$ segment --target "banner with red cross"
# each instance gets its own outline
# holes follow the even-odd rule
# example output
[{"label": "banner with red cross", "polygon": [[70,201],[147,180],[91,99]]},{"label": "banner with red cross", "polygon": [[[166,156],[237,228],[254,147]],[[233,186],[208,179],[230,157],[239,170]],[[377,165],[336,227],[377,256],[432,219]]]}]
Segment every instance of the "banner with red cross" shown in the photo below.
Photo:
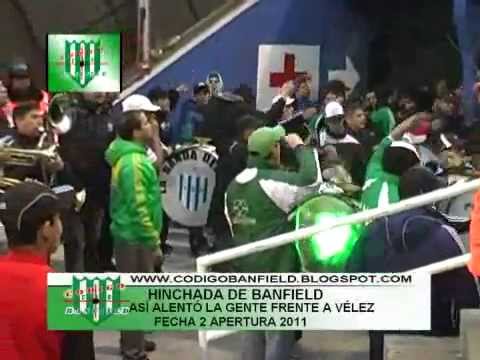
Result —
[{"label": "banner with red cross", "polygon": [[320,50],[320,46],[290,45],[260,45],[258,55],[257,94],[257,109],[262,110],[267,110],[271,107],[273,98],[279,94],[280,89],[284,83],[290,80],[294,80],[303,75],[308,75],[311,77],[312,95],[312,100],[317,100],[319,90]]}]

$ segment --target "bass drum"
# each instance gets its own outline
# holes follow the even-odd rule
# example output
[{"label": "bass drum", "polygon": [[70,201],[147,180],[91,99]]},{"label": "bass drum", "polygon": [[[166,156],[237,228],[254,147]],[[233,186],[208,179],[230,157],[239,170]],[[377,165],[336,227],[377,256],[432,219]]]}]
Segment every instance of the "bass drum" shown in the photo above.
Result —
[{"label": "bass drum", "polygon": [[[473,207],[473,198],[476,191],[472,191],[460,195],[456,197],[445,200],[441,202],[437,205],[438,210],[446,215],[467,220],[470,218],[470,214]],[[460,182],[467,182],[470,178],[464,176],[456,175],[450,175],[448,181],[449,185]],[[468,249],[468,231],[463,233],[459,234],[463,242]]]},{"label": "bass drum", "polygon": [[[328,231],[319,233],[307,239],[300,240],[296,242],[296,246],[302,265],[303,271],[310,272],[340,272],[344,271],[348,260],[355,245],[362,235],[365,228],[363,224],[354,224],[334,228]],[[329,224],[341,218],[355,213],[361,210],[359,204],[353,200],[343,195],[323,194],[313,196],[305,201],[295,210],[296,230],[314,225]]]},{"label": "bass drum", "polygon": [[163,208],[170,219],[186,227],[202,227],[206,225],[216,179],[215,174],[218,158],[214,147],[206,145],[191,145],[181,147],[177,149],[166,159],[162,168],[162,178]]}]

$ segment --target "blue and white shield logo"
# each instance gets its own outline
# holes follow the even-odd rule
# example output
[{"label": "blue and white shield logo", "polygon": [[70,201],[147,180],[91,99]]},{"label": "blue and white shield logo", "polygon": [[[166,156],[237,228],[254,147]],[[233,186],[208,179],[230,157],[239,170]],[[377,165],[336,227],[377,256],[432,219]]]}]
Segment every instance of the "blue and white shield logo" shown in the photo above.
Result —
[{"label": "blue and white shield logo", "polygon": [[163,197],[163,207],[170,218],[174,221],[186,227],[200,227],[206,225],[211,202],[215,186],[215,168],[218,157],[214,151],[210,151],[201,147],[194,147],[174,154],[167,160],[164,166],[165,190]]},{"label": "blue and white shield logo", "polygon": [[179,190],[178,199],[183,205],[186,209],[193,212],[197,212],[199,208],[207,203],[209,194],[208,177],[204,176],[193,175],[186,173],[179,175],[179,184],[178,188]]}]

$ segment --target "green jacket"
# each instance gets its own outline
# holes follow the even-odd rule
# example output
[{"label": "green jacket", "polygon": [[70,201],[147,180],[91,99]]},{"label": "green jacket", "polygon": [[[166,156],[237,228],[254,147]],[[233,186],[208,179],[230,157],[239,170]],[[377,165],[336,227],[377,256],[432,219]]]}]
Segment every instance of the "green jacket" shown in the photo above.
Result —
[{"label": "green jacket", "polygon": [[153,248],[158,247],[162,222],[162,214],[161,199],[158,176],[153,164],[148,158],[145,146],[134,142],[117,138],[110,145],[106,152],[106,160],[112,167],[111,194],[110,207],[112,236],[116,242],[125,242],[131,244],[142,244]]},{"label": "green jacket", "polygon": [[[300,167],[298,172],[289,172],[273,168],[263,159],[249,157],[247,168],[237,176],[228,188],[226,196],[226,214],[231,226],[234,247],[264,239],[294,230],[293,224],[288,221],[288,216],[302,191],[302,187],[321,182],[321,175],[318,154],[314,149],[301,146],[295,151]],[[300,270],[300,264],[294,243],[281,247],[247,256],[234,261],[233,268],[240,272],[295,272]]]},{"label": "green jacket", "polygon": [[379,138],[383,138],[389,135],[395,126],[395,119],[394,115],[392,111],[389,107],[385,106],[372,113],[371,118],[372,125],[375,129],[376,133]]},{"label": "green jacket", "polygon": [[366,178],[363,189],[362,198],[362,204],[367,208],[375,208],[380,207],[400,201],[399,192],[399,177],[395,175],[385,172],[383,168],[382,162],[385,149],[391,145],[392,141],[391,137],[386,137],[378,146],[369,161],[366,173]]}]

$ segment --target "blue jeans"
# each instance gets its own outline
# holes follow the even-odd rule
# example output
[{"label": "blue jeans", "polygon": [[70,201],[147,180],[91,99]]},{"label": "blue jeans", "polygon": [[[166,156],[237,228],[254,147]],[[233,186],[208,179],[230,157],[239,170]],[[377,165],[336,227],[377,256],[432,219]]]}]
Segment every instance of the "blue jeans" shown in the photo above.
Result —
[{"label": "blue jeans", "polygon": [[295,344],[295,331],[251,331],[244,334],[242,342],[242,360],[288,360]]}]

